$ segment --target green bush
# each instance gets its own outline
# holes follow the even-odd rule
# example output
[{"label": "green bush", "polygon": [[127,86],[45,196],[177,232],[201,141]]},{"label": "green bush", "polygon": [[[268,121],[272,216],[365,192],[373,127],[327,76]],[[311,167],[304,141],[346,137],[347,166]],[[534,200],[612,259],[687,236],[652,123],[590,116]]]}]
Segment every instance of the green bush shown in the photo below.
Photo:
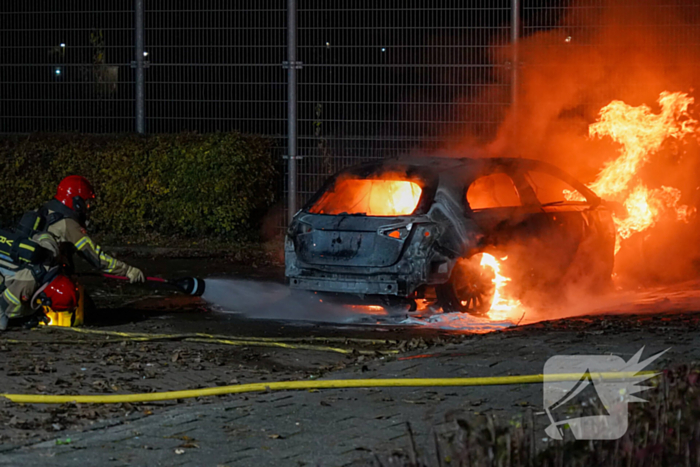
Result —
[{"label": "green bush", "polygon": [[67,175],[76,174],[86,176],[96,189],[98,207],[91,219],[94,231],[125,236],[160,234],[192,237],[211,236],[235,238],[247,237],[255,228],[261,213],[274,201],[276,174],[268,140],[258,136],[235,133],[198,134],[189,133],[146,136],[127,135],[38,134],[29,136],[0,136],[0,156],[4,169],[0,174],[3,189],[0,193],[0,218],[5,226],[26,211],[39,207],[53,196],[58,182]]}]

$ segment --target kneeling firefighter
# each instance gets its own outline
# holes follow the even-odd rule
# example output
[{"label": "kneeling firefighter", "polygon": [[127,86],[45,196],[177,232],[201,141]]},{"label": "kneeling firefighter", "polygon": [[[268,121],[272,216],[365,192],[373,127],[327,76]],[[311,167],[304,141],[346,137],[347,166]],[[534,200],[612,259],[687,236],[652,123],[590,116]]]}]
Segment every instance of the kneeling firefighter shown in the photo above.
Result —
[{"label": "kneeling firefighter", "polygon": [[58,186],[55,197],[38,210],[38,214],[46,223],[44,230],[54,236],[60,244],[62,256],[72,265],[72,255],[76,250],[89,264],[105,273],[127,276],[131,283],[146,281],[141,270],[126,264],[104,253],[99,245],[96,245],[88,235],[86,229],[89,211],[93,208],[95,196],[94,190],[88,180],[81,176],[72,175],[63,179]]},{"label": "kneeling firefighter", "polygon": [[6,330],[10,318],[22,318],[34,315],[38,316],[35,324],[44,317],[39,311],[42,306],[52,306],[55,311],[65,311],[74,309],[78,302],[76,287],[67,277],[59,274],[59,268],[56,262],[60,248],[53,235],[45,232],[36,232],[42,222],[37,213],[27,213],[23,217],[18,228],[14,230],[0,230],[0,289],[2,297],[0,301],[0,331]]}]

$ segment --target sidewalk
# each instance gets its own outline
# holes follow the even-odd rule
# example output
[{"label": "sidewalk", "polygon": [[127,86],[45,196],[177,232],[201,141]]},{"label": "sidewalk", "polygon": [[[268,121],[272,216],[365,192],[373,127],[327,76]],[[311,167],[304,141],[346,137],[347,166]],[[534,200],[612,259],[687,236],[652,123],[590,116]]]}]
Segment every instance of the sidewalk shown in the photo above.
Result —
[{"label": "sidewalk", "polygon": [[[0,465],[217,465],[258,467],[264,465],[366,465],[385,458],[395,450],[409,451],[411,447],[406,424],[410,422],[419,454],[431,459],[435,433],[443,434],[455,429],[457,419],[473,420],[478,414],[489,413],[496,415],[502,423],[530,411],[541,412],[542,392],[538,384],[527,385],[455,388],[389,388],[283,392],[226,396],[191,406],[175,406],[158,414],[96,430],[62,435],[61,440],[71,439],[70,444],[58,444],[54,440],[7,451],[0,458]],[[475,337],[464,342],[431,349],[423,356],[392,361],[373,361],[327,375],[324,379],[496,376],[541,373],[546,358],[558,354],[596,354],[613,353],[628,359],[646,343],[645,357],[673,345],[671,350],[658,362],[657,368],[697,360],[700,356],[700,343],[693,326],[664,326],[660,328],[583,332],[575,330],[526,329]],[[546,424],[543,416],[535,415],[538,429]]]}]

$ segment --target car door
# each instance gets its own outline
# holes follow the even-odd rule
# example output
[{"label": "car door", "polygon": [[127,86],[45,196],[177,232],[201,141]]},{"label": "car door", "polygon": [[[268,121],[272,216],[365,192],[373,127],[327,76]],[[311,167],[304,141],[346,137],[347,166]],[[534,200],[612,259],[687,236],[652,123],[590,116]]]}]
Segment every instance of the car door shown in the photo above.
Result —
[{"label": "car door", "polygon": [[574,274],[599,274],[603,276],[611,274],[615,237],[614,226],[610,212],[598,198],[575,188],[573,184],[543,167],[533,166],[522,172],[523,176],[531,187],[541,211],[537,216],[546,219],[540,223],[544,228],[541,233],[541,243],[544,248],[541,252],[538,269],[548,269],[544,275],[550,281],[571,273],[571,265],[577,265],[581,269]]},{"label": "car door", "polygon": [[538,230],[537,226],[532,224],[543,221],[534,217],[540,212],[540,208],[535,199],[530,186],[521,176],[505,167],[498,167],[497,169],[480,175],[469,183],[467,187],[465,200],[468,217],[472,218],[479,227],[483,235],[482,246],[494,247],[498,248],[508,244],[515,238],[530,235]]}]

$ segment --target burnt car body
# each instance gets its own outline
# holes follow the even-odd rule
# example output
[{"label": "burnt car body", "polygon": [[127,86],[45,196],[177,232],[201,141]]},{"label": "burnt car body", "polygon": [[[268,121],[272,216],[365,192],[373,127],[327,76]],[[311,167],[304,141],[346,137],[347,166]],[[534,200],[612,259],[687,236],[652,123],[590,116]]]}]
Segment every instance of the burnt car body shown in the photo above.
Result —
[{"label": "burnt car body", "polygon": [[[614,258],[615,228],[609,206],[580,182],[552,165],[533,160],[510,158],[457,158],[424,157],[414,160],[398,160],[364,164],[344,170],[332,177],[294,217],[288,228],[285,244],[286,275],[292,288],[401,301],[424,297],[434,289],[434,296],[446,311],[482,312],[488,309],[489,280],[468,261],[479,253],[492,252],[500,257],[507,255],[510,278],[524,290],[556,290],[563,280],[579,280],[584,276],[595,287],[610,279]],[[355,194],[347,194],[346,180],[402,180],[420,187],[420,194],[416,191],[415,208],[397,215],[370,215],[361,208],[377,202]],[[329,196],[351,196],[353,206],[328,209]]]}]

